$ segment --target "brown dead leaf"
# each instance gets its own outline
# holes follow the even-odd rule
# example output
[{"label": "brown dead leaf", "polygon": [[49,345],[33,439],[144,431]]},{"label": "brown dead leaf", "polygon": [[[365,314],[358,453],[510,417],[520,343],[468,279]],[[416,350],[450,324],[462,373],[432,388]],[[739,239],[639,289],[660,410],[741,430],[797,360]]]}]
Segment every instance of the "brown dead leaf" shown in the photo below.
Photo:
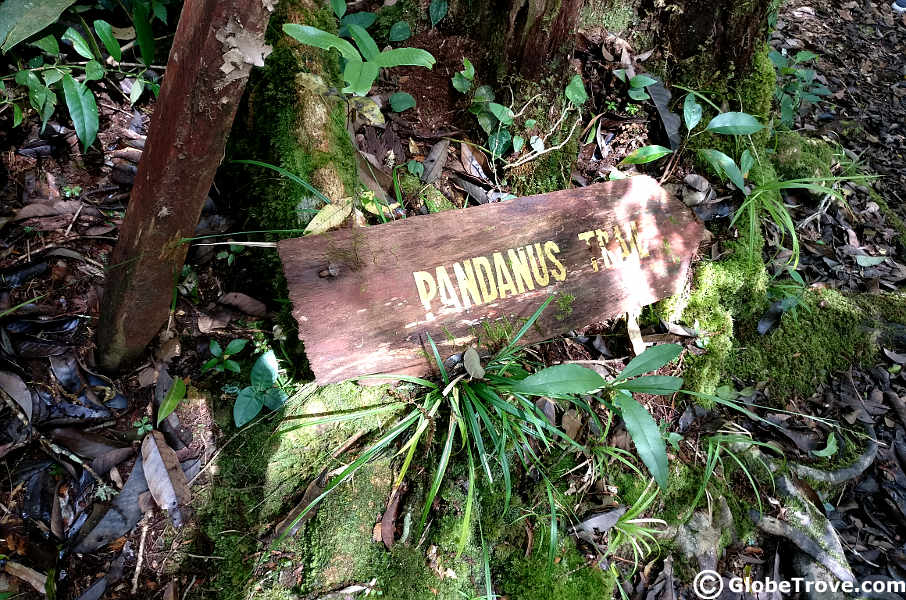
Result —
[{"label": "brown dead leaf", "polygon": [[267,309],[264,303],[249,296],[238,292],[231,292],[220,298],[219,303],[235,308],[249,315],[259,317],[264,317],[267,313]]},{"label": "brown dead leaf", "polygon": [[182,523],[182,516],[178,507],[188,504],[191,498],[185,475],[174,452],[167,444],[162,433],[158,431],[152,431],[145,438],[142,444],[142,453],[144,473],[150,491],[157,504],[168,513],[175,526],[179,527]]}]

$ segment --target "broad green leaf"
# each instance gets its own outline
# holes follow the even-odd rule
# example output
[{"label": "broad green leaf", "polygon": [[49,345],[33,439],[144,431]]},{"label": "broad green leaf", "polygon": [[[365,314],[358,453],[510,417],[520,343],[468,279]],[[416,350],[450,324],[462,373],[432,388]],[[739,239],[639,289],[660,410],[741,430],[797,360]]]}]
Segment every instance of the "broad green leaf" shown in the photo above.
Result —
[{"label": "broad green leaf", "polygon": [[814,457],[825,458],[833,456],[838,451],[838,446],[834,432],[830,432],[825,449],[810,452]]},{"label": "broad green leaf", "polygon": [[654,371],[671,362],[680,355],[682,351],[682,347],[677,344],[662,344],[654,346],[648,348],[630,362],[617,377],[614,381],[621,381],[633,377]]},{"label": "broad green leaf", "polygon": [[75,0],[4,0],[0,6],[0,51],[6,53],[19,43],[44,29],[48,26],[57,22],[62,12],[71,5],[75,3]]},{"label": "broad green leaf", "polygon": [[659,395],[671,395],[679,391],[683,383],[682,377],[652,375],[647,376],[641,376],[631,380],[625,381],[617,385],[620,389],[624,389],[632,393],[641,393]]},{"label": "broad green leaf", "polygon": [[491,134],[496,127],[498,122],[496,118],[488,111],[483,111],[477,115],[477,119],[481,127],[487,134]]},{"label": "broad green leaf", "polygon": [[93,24],[95,31],[112,58],[116,61],[122,60],[122,53],[121,48],[113,33],[112,26],[107,21],[101,20],[96,20]]},{"label": "broad green leaf", "polygon": [[240,353],[244,349],[248,342],[248,340],[244,339],[233,339],[227,346],[224,352],[228,355],[234,355]]},{"label": "broad green leaf", "polygon": [[135,29],[137,42],[140,49],[141,58],[145,65],[150,66],[154,60],[155,52],[155,42],[147,7],[143,2],[133,2],[133,22]]},{"label": "broad green leaf", "polygon": [[475,73],[475,69],[473,64],[467,58],[463,58],[463,66],[464,64],[463,76],[470,81],[474,80]]},{"label": "broad green leaf", "polygon": [[688,93],[684,99],[683,112],[684,118],[687,129],[690,132],[696,127],[701,120],[703,112],[703,108],[697,101],[693,93]]},{"label": "broad green leaf", "polygon": [[778,68],[783,68],[787,66],[789,62],[786,56],[775,50],[771,50],[769,53],[769,57],[772,63]]},{"label": "broad green leaf", "polygon": [[525,138],[519,135],[515,135],[512,140],[513,150],[516,154],[521,151],[525,144]]},{"label": "broad green leaf", "polygon": [[344,71],[344,79],[348,85],[343,90],[344,93],[348,93],[360,96],[366,96],[370,90],[379,72],[379,67],[373,62],[363,62],[358,59],[347,61]]},{"label": "broad green leaf", "polygon": [[411,29],[409,24],[404,21],[399,21],[392,25],[389,32],[389,41],[394,42],[403,41],[411,37]]},{"label": "broad green leaf", "polygon": [[617,393],[614,403],[620,410],[627,429],[635,445],[639,455],[661,488],[666,488],[668,481],[668,466],[665,442],[656,423],[647,410],[628,393]]},{"label": "broad green leaf", "polygon": [[645,92],[643,88],[630,88],[627,93],[633,100],[639,101],[643,101],[649,99],[649,95]]},{"label": "broad green leaf", "polygon": [[322,207],[305,228],[304,235],[318,235],[332,228],[339,226],[351,214],[353,206],[351,198],[345,198]]},{"label": "broad green leaf", "polygon": [[512,137],[510,131],[503,129],[491,134],[488,139],[488,148],[494,157],[498,157],[506,153],[510,145]]},{"label": "broad green leaf", "polygon": [[390,96],[389,101],[392,111],[399,113],[416,106],[416,101],[410,94],[403,92],[396,92]]},{"label": "broad green leaf", "polygon": [[283,29],[284,33],[304,44],[327,50],[333,49],[337,49],[346,60],[352,60],[361,61],[361,56],[354,46],[349,42],[337,36],[319,29],[307,25],[291,24],[284,24]]},{"label": "broad green leaf", "polygon": [[613,71],[613,73],[618,79],[624,82],[628,81],[627,80],[627,73],[625,69],[617,69]]},{"label": "broad green leaf", "polygon": [[756,133],[765,127],[753,116],[746,113],[738,112],[726,112],[716,116],[707,125],[706,130],[712,131],[716,133],[728,135],[744,135]]},{"label": "broad green leaf", "polygon": [[649,145],[638,149],[622,160],[620,164],[643,164],[655,161],[673,152],[671,149],[658,145]]},{"label": "broad green leaf", "polygon": [[42,78],[44,79],[44,83],[48,86],[50,86],[62,80],[64,73],[58,69],[47,69],[42,74]]},{"label": "broad green leaf", "polygon": [[53,35],[48,35],[30,44],[39,48],[45,52],[52,55],[56,55],[60,54],[59,44]]},{"label": "broad green leaf", "polygon": [[214,357],[221,357],[223,354],[223,350],[221,346],[217,340],[212,339],[209,343],[209,350]]},{"label": "broad green leaf", "polygon": [[539,153],[544,151],[545,145],[544,140],[540,137],[536,135],[530,137],[529,143],[533,150]]},{"label": "broad green leaf", "polygon": [[514,115],[511,109],[503,105],[492,102],[487,105],[487,109],[504,125],[511,125],[513,122]]},{"label": "broad green leaf", "polygon": [[130,90],[130,106],[135,104],[140,98],[144,90],[144,81],[140,79],[133,80],[132,86]]},{"label": "broad green leaf", "polygon": [[262,406],[262,397],[255,388],[248,386],[240,391],[234,403],[233,412],[234,422],[237,427],[241,427],[249,422],[260,413]]},{"label": "broad green leaf", "polygon": [[435,27],[439,21],[445,17],[448,11],[448,2],[445,0],[432,0],[429,6],[429,17],[431,22],[431,26]]},{"label": "broad green leaf", "polygon": [[222,365],[225,370],[230,371],[236,373],[241,373],[241,367],[237,361],[230,359],[228,359],[223,361]]},{"label": "broad green leaf", "polygon": [[630,79],[629,82],[630,87],[636,89],[642,89],[650,85],[654,84],[657,80],[647,75],[643,74],[638,74]]},{"label": "broad green leaf", "polygon": [[607,382],[603,377],[591,369],[575,364],[562,364],[546,368],[516,383],[512,389],[517,392],[530,395],[549,396],[574,395],[583,395],[606,386]]},{"label": "broad green leaf", "polygon": [[884,262],[887,257],[881,256],[854,255],[854,257],[857,263],[860,267],[869,267],[876,266]]},{"label": "broad green leaf", "polygon": [[70,27],[63,34],[62,39],[71,42],[75,51],[81,56],[90,60],[95,58],[87,41],[74,28]]},{"label": "broad green leaf", "polygon": [[472,82],[463,75],[462,72],[456,72],[453,77],[451,81],[454,88],[461,93],[465,94],[469,92],[472,86]]},{"label": "broad green leaf", "polygon": [[271,410],[279,410],[285,403],[287,399],[287,395],[281,388],[273,387],[265,391],[262,395],[262,399],[265,406]]},{"label": "broad green leaf", "polygon": [[424,50],[415,48],[388,49],[380,53],[372,62],[380,67],[386,68],[390,68],[398,66],[419,66],[431,69],[436,62],[434,57],[428,52]]},{"label": "broad green leaf", "polygon": [[755,160],[750,150],[746,148],[743,153],[740,160],[740,170],[744,178],[747,177],[750,170],[754,164]]},{"label": "broad green leaf", "polygon": [[99,80],[103,78],[106,72],[103,66],[97,60],[91,60],[86,64],[85,69],[86,79],[89,81]]},{"label": "broad green leaf", "polygon": [[819,55],[811,51],[804,50],[796,53],[793,59],[794,63],[800,63],[808,61],[815,59],[819,57]]},{"label": "broad green leaf", "polygon": [[370,61],[376,58],[380,52],[379,48],[374,40],[371,36],[361,25],[351,24],[348,27],[350,35],[355,42],[362,56],[366,61]]},{"label": "broad green leaf", "polygon": [[165,419],[175,410],[179,403],[186,396],[186,386],[182,378],[178,377],[174,379],[172,384],[158,410],[157,425],[159,426],[161,422]]},{"label": "broad green leaf", "polygon": [[152,1],[151,5],[154,16],[159,19],[162,23],[167,24],[167,15],[166,6],[161,2],[156,1]]},{"label": "broad green leaf", "polygon": [[587,101],[588,97],[581,75],[575,74],[571,79],[565,90],[565,95],[570,102],[577,107],[582,105]]},{"label": "broad green leaf", "polygon": [[18,127],[22,122],[24,117],[23,112],[19,105],[13,103],[13,128]]},{"label": "broad green leaf", "polygon": [[726,175],[741,192],[745,186],[744,177],[734,161],[727,155],[715,149],[706,149],[701,151],[702,156],[707,160],[719,175]]},{"label": "broad green leaf", "polygon": [[472,100],[474,104],[487,103],[491,102],[496,98],[492,87],[488,85],[482,85],[476,89]]},{"label": "broad green leaf", "polygon": [[407,168],[410,173],[415,176],[420,178],[424,172],[424,166],[421,162],[411,159],[407,163]]},{"label": "broad green leaf", "polygon": [[377,18],[376,13],[363,11],[364,12],[349,13],[344,16],[341,21],[341,25],[346,26],[354,24],[362,27],[366,29],[372,25],[373,25]]},{"label": "broad green leaf", "polygon": [[278,377],[278,366],[276,357],[273,350],[269,350],[259,357],[253,366],[250,376],[250,383],[254,386],[261,388],[271,387],[276,381]]},{"label": "broad green leaf", "polygon": [[345,0],[330,0],[331,6],[337,18],[342,18],[346,12],[347,9]]},{"label": "broad green leaf", "polygon": [[70,74],[63,77],[63,87],[65,100],[78,137],[82,144],[84,152],[95,141],[99,127],[98,109],[93,95],[85,84],[75,81]]}]

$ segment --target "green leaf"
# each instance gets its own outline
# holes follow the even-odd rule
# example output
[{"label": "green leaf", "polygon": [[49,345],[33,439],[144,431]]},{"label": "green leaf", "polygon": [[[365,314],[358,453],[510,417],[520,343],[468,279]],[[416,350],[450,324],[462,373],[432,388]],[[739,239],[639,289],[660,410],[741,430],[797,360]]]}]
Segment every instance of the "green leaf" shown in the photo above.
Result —
[{"label": "green leaf", "polygon": [[86,64],[85,68],[86,80],[90,81],[99,80],[104,77],[106,72],[103,66],[98,61],[92,60]]},{"label": "green leaf", "polygon": [[346,12],[347,9],[345,0],[330,0],[331,6],[337,18],[342,18]]},{"label": "green leaf", "polygon": [[399,113],[416,106],[416,101],[410,94],[403,92],[396,92],[390,96],[389,101],[392,111]]},{"label": "green leaf", "polygon": [[90,60],[95,58],[87,41],[73,28],[69,27],[63,34],[62,39],[71,42],[75,51],[81,56]]},{"label": "green leaf", "polygon": [[629,82],[630,87],[634,89],[642,89],[657,82],[657,80],[647,75],[643,74],[638,74],[630,79]]},{"label": "green leaf", "polygon": [[156,425],[159,425],[165,419],[175,410],[179,403],[186,396],[186,386],[182,378],[178,377],[174,379],[172,384],[158,410],[158,415]]},{"label": "green leaf", "polygon": [[628,81],[627,80],[627,73],[625,69],[617,69],[613,71],[613,73],[618,79],[624,82]]},{"label": "green leaf", "polygon": [[470,81],[474,79],[475,74],[475,70],[474,66],[469,59],[463,57],[463,63],[464,69],[462,72],[464,77]]},{"label": "green leaf", "polygon": [[400,48],[385,50],[378,55],[372,62],[380,67],[387,68],[391,68],[399,66],[419,66],[431,69],[436,62],[434,57],[428,52],[424,50],[415,48]]},{"label": "green leaf", "polygon": [[648,348],[630,362],[617,377],[614,381],[621,381],[633,377],[654,371],[671,362],[680,355],[682,351],[682,347],[677,344],[662,344],[654,346]]},{"label": "green leaf", "polygon": [[691,132],[698,124],[701,120],[703,113],[703,108],[697,101],[693,93],[688,93],[684,99],[683,112],[685,123],[688,131]]},{"label": "green leaf", "polygon": [[869,267],[876,266],[884,262],[887,257],[881,256],[854,255],[857,264],[861,267]]},{"label": "green leaf", "polygon": [[42,75],[44,82],[48,87],[60,81],[64,77],[64,72],[57,69],[50,69],[43,72]]},{"label": "green leaf", "polygon": [[658,145],[649,145],[638,149],[622,160],[620,164],[643,164],[655,161],[673,152],[671,149]]},{"label": "green leaf", "polygon": [[358,59],[347,61],[344,71],[344,79],[348,85],[342,91],[346,93],[362,96],[367,95],[379,73],[379,67],[373,62],[363,62]]},{"label": "green leaf", "polygon": [[[372,25],[373,25],[377,18],[376,13],[372,12],[363,11],[359,12],[346,14],[341,21],[342,26],[346,27],[353,24],[360,26],[366,29]],[[342,35],[343,28],[341,26],[340,35]]]},{"label": "green leaf", "polygon": [[726,175],[739,190],[743,190],[745,186],[744,177],[734,161],[727,155],[715,149],[705,149],[700,151],[702,155],[716,171],[718,175]]},{"label": "green leaf", "polygon": [[112,58],[116,61],[122,60],[122,52],[119,43],[113,34],[112,26],[107,21],[101,20],[95,20],[93,24],[95,31]]},{"label": "green leaf", "polygon": [[135,104],[140,98],[144,90],[144,81],[140,79],[135,79],[130,90],[130,106]]},{"label": "green leaf", "polygon": [[838,451],[838,446],[834,432],[830,432],[825,449],[810,452],[814,457],[825,458],[833,456]]},{"label": "green leaf", "polygon": [[310,26],[294,24],[284,24],[283,29],[284,33],[304,44],[326,50],[337,49],[346,60],[354,60],[361,61],[361,57],[359,53],[353,45],[347,41],[332,34]]},{"label": "green leaf", "polygon": [[472,100],[473,104],[485,104],[491,102],[495,99],[495,95],[493,89],[490,85],[482,85],[476,89]]},{"label": "green leaf", "polygon": [[632,393],[641,393],[657,395],[672,395],[681,389],[683,382],[681,377],[654,375],[638,377],[629,381],[625,381],[617,385],[618,388],[627,390]]},{"label": "green leaf", "polygon": [[725,135],[744,135],[756,133],[765,127],[753,116],[746,113],[738,112],[727,112],[716,116],[708,123],[706,130]]},{"label": "green leaf", "polygon": [[800,63],[805,62],[816,59],[819,55],[811,51],[804,50],[796,53],[793,59],[794,63]]},{"label": "green leaf", "polygon": [[279,410],[285,403],[287,399],[287,395],[281,388],[271,387],[262,396],[264,405],[271,410]]},{"label": "green leaf", "polygon": [[769,53],[769,57],[772,63],[778,68],[783,68],[787,66],[789,62],[786,56],[775,50],[771,50]]},{"label": "green leaf", "polygon": [[41,31],[48,26],[57,22],[62,12],[76,2],[74,0],[5,0],[0,5],[0,51],[5,53],[22,41]]},{"label": "green leaf", "polygon": [[569,82],[565,90],[565,94],[568,100],[574,105],[578,107],[584,104],[587,101],[588,97],[581,75],[575,74]]},{"label": "green leaf", "polygon": [[99,124],[98,111],[94,96],[85,84],[73,80],[72,75],[66,75],[63,80],[63,87],[66,103],[78,137],[82,144],[84,152],[95,141]]},{"label": "green leaf", "polygon": [[557,396],[574,394],[583,395],[606,386],[607,382],[603,377],[591,369],[575,364],[562,364],[546,368],[518,382],[512,387],[513,391],[529,395],[552,396]]},{"label": "green leaf", "polygon": [[513,150],[516,154],[521,151],[525,144],[525,137],[517,135],[512,138]]},{"label": "green leaf", "polygon": [[464,76],[462,72],[456,72],[453,77],[451,81],[454,88],[458,91],[464,94],[469,92],[472,86],[472,82]]},{"label": "green leaf", "polygon": [[225,354],[232,356],[241,352],[247,344],[249,340],[243,339],[235,339],[230,342],[225,350]]},{"label": "green leaf", "polygon": [[201,369],[202,373],[206,372],[211,369],[212,369],[219,364],[219,358],[215,357],[209,360],[203,364]]},{"label": "green leaf", "polygon": [[424,172],[424,166],[421,162],[411,159],[407,163],[407,168],[410,173],[415,176],[420,178]]},{"label": "green leaf", "polygon": [[512,138],[511,134],[508,130],[504,129],[491,134],[488,139],[488,148],[494,157],[502,156],[508,149]]},{"label": "green leaf", "polygon": [[278,377],[278,366],[276,357],[273,350],[268,350],[265,354],[261,355],[253,366],[250,377],[250,381],[253,386],[264,388],[271,387],[276,381]]},{"label": "green leaf", "polygon": [[135,29],[137,42],[140,49],[141,58],[145,65],[150,66],[154,60],[155,52],[155,42],[147,7],[143,2],[133,2],[133,24]]},{"label": "green leaf", "polygon": [[233,412],[234,422],[237,427],[241,427],[249,422],[260,413],[263,404],[261,396],[255,388],[249,386],[240,391],[234,403]]},{"label": "green leaf", "polygon": [[752,154],[748,148],[743,151],[740,161],[740,170],[744,178],[745,178],[751,169],[754,164],[755,160]]},{"label": "green leaf", "polygon": [[234,373],[241,373],[243,368],[239,366],[239,363],[232,359],[228,359],[222,362],[224,370],[228,371],[232,371]]},{"label": "green leaf", "polygon": [[166,6],[162,2],[152,1],[151,5],[154,16],[159,19],[162,23],[167,24],[167,15]]},{"label": "green leaf", "polygon": [[639,101],[643,101],[649,99],[649,95],[643,89],[639,88],[630,88],[627,93],[633,100]]},{"label": "green leaf", "polygon": [[498,103],[490,102],[487,107],[490,112],[504,125],[510,125],[513,123],[514,115],[511,109]]},{"label": "green leaf", "polygon": [[19,105],[13,103],[13,128],[17,127],[18,125],[22,123],[24,117],[23,112]]},{"label": "green leaf", "polygon": [[620,410],[627,429],[635,445],[639,455],[661,488],[666,488],[668,481],[668,466],[665,442],[655,421],[645,408],[627,392],[617,393],[614,403]]},{"label": "green leaf", "polygon": [[483,111],[476,116],[479,124],[486,134],[491,134],[497,126],[498,120],[489,111]]},{"label": "green leaf", "polygon": [[223,354],[223,350],[221,346],[217,340],[212,339],[209,343],[209,349],[213,357],[221,357]]},{"label": "green leaf", "polygon": [[389,32],[389,41],[394,42],[403,41],[411,37],[411,29],[409,23],[404,21],[399,21],[392,25]]},{"label": "green leaf", "polygon": [[60,54],[59,44],[53,35],[48,35],[30,44],[39,48],[48,54],[56,56]]},{"label": "green leaf", "polygon": [[448,2],[445,0],[432,0],[429,6],[429,16],[432,28],[436,26],[438,22],[444,18],[448,11]]},{"label": "green leaf", "polygon": [[363,58],[367,61],[373,60],[379,55],[380,51],[376,43],[369,33],[361,25],[351,24],[348,27],[350,35],[355,42]]}]

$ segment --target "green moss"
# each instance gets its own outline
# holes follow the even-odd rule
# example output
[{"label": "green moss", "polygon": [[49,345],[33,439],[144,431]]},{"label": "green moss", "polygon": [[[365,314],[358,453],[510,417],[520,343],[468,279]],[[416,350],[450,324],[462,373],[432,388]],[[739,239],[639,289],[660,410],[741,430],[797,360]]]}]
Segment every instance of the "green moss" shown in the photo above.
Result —
[{"label": "green moss", "polygon": [[387,571],[380,577],[382,597],[388,600],[423,600],[427,599],[450,600],[473,597],[475,591],[470,588],[467,577],[439,577],[437,572],[430,567],[426,556],[423,550],[406,545],[395,545],[387,561]]},{"label": "green moss", "polygon": [[614,0],[606,0],[602,2],[585,3],[580,16],[580,23],[582,28],[600,26],[609,32],[618,33],[626,31],[637,19],[638,2],[621,2]]},{"label": "green moss", "polygon": [[822,178],[831,176],[831,170],[834,160],[834,149],[825,141],[818,139],[805,137],[795,132],[777,132],[772,161],[779,176],[783,180],[806,178]]},{"label": "green moss", "polygon": [[[417,32],[418,18],[418,6],[414,0],[398,0],[393,6],[384,6],[377,11],[377,19],[374,24],[369,30],[375,40],[382,44],[389,43],[389,32],[393,25],[398,22],[403,21],[408,23],[413,34]],[[406,41],[398,43],[404,46]]]},{"label": "green moss", "polygon": [[594,566],[587,565],[583,557],[572,546],[561,550],[559,562],[550,567],[546,553],[538,549],[528,558],[515,558],[496,566],[495,571],[498,580],[497,591],[505,595],[512,600],[584,600],[592,598],[611,598],[614,592],[615,580],[610,574],[602,571]]},{"label": "green moss", "polygon": [[424,205],[430,213],[435,213],[456,208],[456,207],[445,195],[432,184],[425,185],[416,177],[410,174],[404,174],[400,173],[399,178],[400,190],[403,195],[409,202],[418,206]]}]

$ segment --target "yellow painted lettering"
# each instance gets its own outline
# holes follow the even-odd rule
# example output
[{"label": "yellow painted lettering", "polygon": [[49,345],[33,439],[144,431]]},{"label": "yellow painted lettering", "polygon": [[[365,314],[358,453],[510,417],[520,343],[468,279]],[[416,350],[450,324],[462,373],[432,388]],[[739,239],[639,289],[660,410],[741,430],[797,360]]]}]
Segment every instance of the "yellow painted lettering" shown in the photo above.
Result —
[{"label": "yellow painted lettering", "polygon": [[447,271],[443,265],[436,268],[436,279],[439,289],[439,293],[441,301],[444,305],[459,309],[463,308]]},{"label": "yellow painted lettering", "polygon": [[482,303],[481,294],[479,288],[478,281],[475,276],[474,270],[470,259],[465,259],[462,264],[458,263],[454,263],[453,268],[458,284],[461,298],[464,307],[469,308],[472,303],[478,305]]},{"label": "yellow painted lettering", "polygon": [[[540,243],[535,243],[534,248],[531,246],[526,246],[534,278],[538,285],[541,287],[547,286],[550,281],[547,265],[543,255],[542,247]],[[537,253],[537,260],[535,254],[535,253]]]},{"label": "yellow painted lettering", "polygon": [[609,242],[609,234],[605,231],[596,228],[595,232],[600,250],[601,250],[601,257],[604,264],[604,268],[608,268],[612,266],[611,261],[612,258],[606,244]]},{"label": "yellow painted lettering", "polygon": [[482,296],[484,303],[490,303],[498,298],[498,293],[493,274],[493,270],[492,266],[487,258],[483,256],[479,256],[472,259]]},{"label": "yellow painted lettering", "polygon": [[645,258],[650,256],[649,245],[648,240],[640,240],[636,222],[634,221],[630,223],[634,241],[640,258]]},{"label": "yellow painted lettering", "polygon": [[544,248],[547,259],[556,267],[552,269],[551,274],[557,281],[565,281],[567,272],[566,273],[566,268],[556,257],[560,250],[556,243],[552,241],[548,241],[544,243]]},{"label": "yellow painted lettering", "polygon": [[631,253],[629,248],[624,239],[621,231],[618,225],[614,227],[614,237],[618,242],[622,250],[622,254],[623,258],[629,257]]},{"label": "yellow painted lettering", "polygon": [[429,272],[422,271],[418,271],[413,273],[420,299],[427,312],[431,312],[431,302],[436,296],[437,290],[437,286],[434,279]]},{"label": "yellow painted lettering", "polygon": [[527,255],[524,248],[519,248],[518,250],[510,249],[506,252],[513,271],[516,285],[519,293],[525,292],[527,287],[528,290],[535,290],[535,285],[532,276]]},{"label": "yellow painted lettering", "polygon": [[588,246],[591,247],[591,238],[595,237],[595,233],[594,229],[589,231],[583,232],[578,234],[578,238],[582,241],[585,241]]},{"label": "yellow painted lettering", "polygon": [[502,253],[496,251],[493,256],[497,286],[500,298],[505,299],[508,292],[511,296],[517,295],[517,290],[510,272]]}]

